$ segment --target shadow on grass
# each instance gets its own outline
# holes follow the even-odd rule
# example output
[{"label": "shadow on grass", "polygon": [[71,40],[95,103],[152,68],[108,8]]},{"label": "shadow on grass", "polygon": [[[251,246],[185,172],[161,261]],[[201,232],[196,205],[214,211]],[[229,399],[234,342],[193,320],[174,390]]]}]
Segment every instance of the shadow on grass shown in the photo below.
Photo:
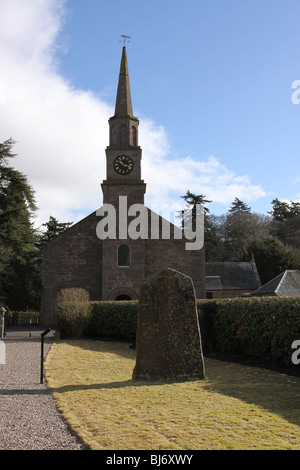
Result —
[{"label": "shadow on grass", "polygon": [[209,365],[208,370],[208,379],[205,385],[205,389],[211,392],[214,392],[238,399],[246,403],[260,406],[266,410],[279,416],[291,423],[300,426],[300,405],[299,400],[300,382],[300,378],[287,375],[265,369],[222,361],[214,360],[210,361],[206,360]]},{"label": "shadow on grass", "polygon": [[[260,406],[266,410],[279,416],[291,423],[300,426],[300,408],[299,401],[300,379],[267,370],[214,360],[206,360],[207,376],[206,380],[196,381],[191,381],[188,383],[194,383],[199,382],[199,400],[201,400],[201,389],[232,397],[238,399],[247,403]],[[177,383],[180,381],[161,381],[153,382],[132,380],[128,380],[102,383],[67,385],[55,388],[51,387],[50,389],[52,393],[64,393],[76,391],[91,390],[101,390],[118,389],[130,387],[146,387],[160,386],[167,384]]]},{"label": "shadow on grass", "polygon": [[116,338],[86,338],[79,340],[74,340],[70,339],[60,340],[61,343],[65,343],[84,350],[89,351],[95,351],[97,352],[101,350],[102,353],[113,353],[118,356],[131,359],[135,358],[136,353],[133,347],[133,342],[128,341]]},{"label": "shadow on grass", "polygon": [[133,380],[128,380],[103,383],[91,384],[87,384],[67,385],[60,387],[48,387],[52,393],[63,393],[75,391],[92,390],[102,390],[117,389],[129,387],[138,387],[147,386],[145,387],[160,386],[167,384],[177,383],[180,381],[156,381],[158,382],[151,381]]},{"label": "shadow on grass", "polygon": [[[287,375],[274,371],[257,367],[214,359],[205,357],[206,379],[192,382],[199,382],[199,400],[201,400],[201,389],[238,399],[246,403],[260,406],[265,410],[275,414],[295,425],[300,426],[300,404],[299,400],[300,378]],[[178,383],[178,381],[164,381],[151,382],[128,379],[128,380],[103,383],[67,385],[59,387],[49,387],[52,393],[65,393],[74,391],[116,389],[131,387],[145,387],[160,386],[165,384]],[[112,353],[122,357],[135,359],[135,351],[131,349],[129,343],[104,341],[81,341],[77,346],[84,349]],[[220,395],[215,399],[220,401]]]}]

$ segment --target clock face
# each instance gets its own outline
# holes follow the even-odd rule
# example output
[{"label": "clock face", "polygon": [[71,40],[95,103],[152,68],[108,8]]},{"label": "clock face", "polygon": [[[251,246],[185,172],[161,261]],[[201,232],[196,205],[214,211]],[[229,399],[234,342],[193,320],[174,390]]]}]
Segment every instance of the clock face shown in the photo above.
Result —
[{"label": "clock face", "polygon": [[134,163],[131,157],[125,155],[121,155],[117,157],[116,157],[113,165],[114,169],[118,174],[122,175],[126,175],[130,173],[133,169],[134,165]]}]

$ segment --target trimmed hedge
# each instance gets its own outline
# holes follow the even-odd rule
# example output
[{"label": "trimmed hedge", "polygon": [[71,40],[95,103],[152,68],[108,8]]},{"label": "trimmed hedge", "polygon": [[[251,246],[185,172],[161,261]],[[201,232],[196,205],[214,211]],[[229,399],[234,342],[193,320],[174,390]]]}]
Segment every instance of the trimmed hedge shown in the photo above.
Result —
[{"label": "trimmed hedge", "polygon": [[[132,341],[135,341],[138,313],[138,301],[92,301],[92,305],[90,322],[85,332],[86,336],[95,337],[121,338]],[[203,338],[202,340],[208,349],[212,348],[214,343],[213,339],[212,324],[212,317],[211,313],[215,310],[215,304],[212,300],[205,302],[201,302],[202,310],[198,307],[201,330]],[[203,312],[203,306],[205,307]]]},{"label": "trimmed hedge", "polygon": [[[300,340],[300,298],[283,298],[271,297],[265,298],[253,297],[216,300],[198,300],[197,305],[204,353],[209,352],[217,349],[222,352],[241,353],[258,356],[264,359],[271,360],[277,364],[291,364],[292,351],[291,346],[294,340]],[[138,301],[103,301],[101,302],[92,302],[91,318],[85,334],[93,338],[102,337],[117,338],[131,341],[135,341],[138,311]]]},{"label": "trimmed hedge", "polygon": [[225,351],[233,353],[240,352],[261,357],[265,359],[270,360],[275,364],[291,364],[291,356],[293,351],[291,348],[293,341],[300,339],[300,298],[294,297],[279,298],[277,297],[254,297],[252,298],[241,298],[221,300],[216,300],[214,305],[211,310],[210,314],[206,311],[207,315],[212,315],[212,319],[213,326],[211,332],[213,336],[212,340],[216,348]]},{"label": "trimmed hedge", "polygon": [[[232,353],[244,353],[257,356],[277,364],[290,365],[293,351],[291,347],[293,342],[300,339],[300,297],[295,297],[253,297],[217,300],[198,300],[197,305],[204,353],[216,350]],[[92,301],[91,306],[91,312],[89,322],[84,334],[92,338],[103,338],[122,339],[130,341],[135,341],[138,312],[138,301]],[[26,312],[7,312],[6,317],[6,327],[34,327],[39,325],[39,312],[24,311]]]},{"label": "trimmed hedge", "polygon": [[214,330],[214,325],[217,308],[216,300],[197,300],[197,306],[199,322],[201,334],[202,346],[204,352],[208,352],[212,351],[216,349],[216,342]]},{"label": "trimmed hedge", "polygon": [[138,311],[138,301],[94,301],[92,302],[91,316],[88,327],[85,333],[87,336],[94,337],[100,337],[119,338],[131,341],[135,340]]},{"label": "trimmed hedge", "polygon": [[[102,337],[119,338],[131,340],[135,340],[138,314],[138,301],[92,301],[91,318],[88,327],[85,332],[86,335],[92,337]],[[199,318],[201,327],[201,332],[205,331],[204,337],[207,341],[207,347],[211,348],[213,344],[212,321],[212,317],[211,313],[215,310],[215,301],[201,301],[201,311],[198,303]]]}]

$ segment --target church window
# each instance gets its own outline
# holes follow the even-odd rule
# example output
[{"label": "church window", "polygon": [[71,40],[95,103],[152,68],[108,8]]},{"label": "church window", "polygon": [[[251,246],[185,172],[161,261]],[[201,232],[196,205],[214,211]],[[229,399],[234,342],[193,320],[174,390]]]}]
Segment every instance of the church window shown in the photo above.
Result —
[{"label": "church window", "polygon": [[130,267],[131,263],[131,259],[130,248],[128,245],[124,244],[123,244],[118,247],[118,267]]},{"label": "church window", "polygon": [[127,126],[124,124],[122,124],[120,130],[120,144],[123,145],[125,144],[126,146],[128,143]]},{"label": "church window", "polygon": [[137,131],[135,126],[132,126],[132,145],[135,146],[137,145]]}]

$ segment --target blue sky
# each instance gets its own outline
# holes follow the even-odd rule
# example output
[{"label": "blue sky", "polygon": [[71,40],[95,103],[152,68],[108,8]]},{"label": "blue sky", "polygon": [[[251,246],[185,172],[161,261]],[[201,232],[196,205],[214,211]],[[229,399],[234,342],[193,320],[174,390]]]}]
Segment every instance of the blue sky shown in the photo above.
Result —
[{"label": "blue sky", "polygon": [[2,0],[0,6],[0,57],[5,66],[0,75],[0,140],[11,136],[17,140],[17,166],[26,173],[35,190],[40,211],[39,222],[48,220],[50,214],[64,221],[79,218],[95,210],[101,203],[100,183],[105,177],[105,148],[108,143],[108,119],[113,113],[122,47],[120,35],[126,34],[132,37],[127,49],[134,114],[140,119],[140,144],[143,149],[143,177],[147,183],[147,203],[177,204],[188,189],[213,200],[209,210],[215,214],[225,213],[236,196],[242,199],[256,212],[265,214],[270,210],[272,199],[300,201],[300,104],[292,103],[292,83],[300,79],[300,0],[188,0],[184,2],[176,0],[109,0]]}]

